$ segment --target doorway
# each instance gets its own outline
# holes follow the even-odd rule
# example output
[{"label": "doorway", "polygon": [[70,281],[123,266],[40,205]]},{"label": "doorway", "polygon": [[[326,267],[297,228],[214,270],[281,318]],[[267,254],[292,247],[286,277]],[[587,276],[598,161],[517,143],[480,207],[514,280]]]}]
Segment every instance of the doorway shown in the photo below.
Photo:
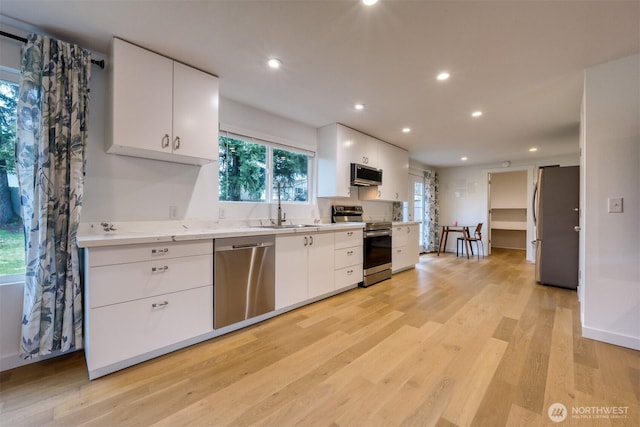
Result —
[{"label": "doorway", "polygon": [[489,205],[489,223],[487,228],[489,251],[494,248],[522,250],[525,257],[527,248],[527,232],[528,226],[527,222],[528,208],[528,170],[517,170],[506,172],[495,172],[489,173],[488,185]]}]

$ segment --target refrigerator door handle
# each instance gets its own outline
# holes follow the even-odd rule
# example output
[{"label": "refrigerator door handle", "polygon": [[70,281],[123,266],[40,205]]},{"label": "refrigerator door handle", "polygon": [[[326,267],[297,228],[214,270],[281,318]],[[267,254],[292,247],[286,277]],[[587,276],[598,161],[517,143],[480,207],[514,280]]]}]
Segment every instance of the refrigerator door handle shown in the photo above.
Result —
[{"label": "refrigerator door handle", "polygon": [[536,204],[536,203],[538,188],[538,182],[536,182],[534,188],[532,200],[532,211],[534,226],[537,226]]}]

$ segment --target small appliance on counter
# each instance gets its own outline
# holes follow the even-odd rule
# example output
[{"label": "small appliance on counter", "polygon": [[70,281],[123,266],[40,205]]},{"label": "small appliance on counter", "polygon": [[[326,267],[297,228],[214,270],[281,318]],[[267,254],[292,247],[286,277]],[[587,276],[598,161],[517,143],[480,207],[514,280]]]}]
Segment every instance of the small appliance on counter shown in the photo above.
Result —
[{"label": "small appliance on counter", "polygon": [[[392,223],[389,221],[371,221],[365,223],[363,243],[363,257],[364,279],[360,286],[366,287],[387,279],[391,277],[392,273],[391,267],[392,253]],[[332,208],[332,223],[358,222],[363,222],[363,210],[362,206],[352,206],[334,205]]]}]

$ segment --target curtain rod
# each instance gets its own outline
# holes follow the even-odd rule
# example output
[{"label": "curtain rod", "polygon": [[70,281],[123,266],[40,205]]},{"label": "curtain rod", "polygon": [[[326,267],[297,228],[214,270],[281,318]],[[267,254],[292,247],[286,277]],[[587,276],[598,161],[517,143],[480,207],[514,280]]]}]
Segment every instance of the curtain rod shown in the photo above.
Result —
[{"label": "curtain rod", "polygon": [[[0,36],[6,37],[15,40],[25,43],[28,41],[26,38],[11,34],[4,31],[0,31]],[[92,58],[91,63],[96,65],[101,68],[104,69],[105,65],[105,61],[103,60],[93,60]]]}]

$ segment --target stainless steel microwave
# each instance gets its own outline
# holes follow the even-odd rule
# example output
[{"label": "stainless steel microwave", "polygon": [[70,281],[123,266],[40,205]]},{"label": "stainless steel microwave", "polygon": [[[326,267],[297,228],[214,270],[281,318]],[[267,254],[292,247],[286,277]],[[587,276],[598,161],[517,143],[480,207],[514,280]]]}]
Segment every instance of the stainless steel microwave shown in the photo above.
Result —
[{"label": "stainless steel microwave", "polygon": [[382,169],[374,168],[366,165],[351,163],[351,185],[358,186],[376,186],[382,184]]}]

